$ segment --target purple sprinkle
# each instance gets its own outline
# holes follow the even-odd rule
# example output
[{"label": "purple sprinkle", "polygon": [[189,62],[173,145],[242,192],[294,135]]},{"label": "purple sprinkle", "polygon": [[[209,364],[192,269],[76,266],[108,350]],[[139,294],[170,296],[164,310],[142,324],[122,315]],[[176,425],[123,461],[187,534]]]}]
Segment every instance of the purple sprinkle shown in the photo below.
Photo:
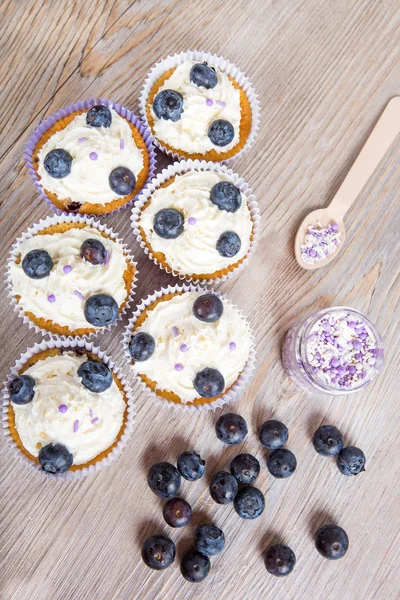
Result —
[{"label": "purple sprinkle", "polygon": [[337,367],[337,372],[340,374],[344,374],[346,370],[346,368],[345,367],[340,365],[340,366]]},{"label": "purple sprinkle", "polygon": [[63,404],[60,404],[58,408],[59,412],[63,413],[67,412],[68,408],[67,405]]},{"label": "purple sprinkle", "polygon": [[325,331],[329,331],[331,330],[331,326],[328,321],[324,321],[323,323],[322,321],[322,327]]},{"label": "purple sprinkle", "polygon": [[340,366],[340,360],[338,358],[334,358],[332,359],[331,359],[330,363],[332,367],[336,367],[335,368]]},{"label": "purple sprinkle", "polygon": [[93,410],[91,409],[90,408],[89,413],[90,418],[93,418]]},{"label": "purple sprinkle", "polygon": [[236,349],[236,343],[234,342],[230,342],[229,347],[230,350],[233,351]]},{"label": "purple sprinkle", "polygon": [[212,106],[213,104],[213,100],[211,98],[207,98],[206,101],[207,106]]},{"label": "purple sprinkle", "polygon": [[91,152],[89,156],[91,160],[95,161],[96,160],[98,159],[98,154],[95,152]]},{"label": "purple sprinkle", "polygon": [[78,430],[79,426],[79,420],[75,420],[73,426],[73,431],[75,434]]},{"label": "purple sprinkle", "polygon": [[68,274],[73,270],[72,266],[68,265],[65,265],[63,268],[63,270],[64,274]]},{"label": "purple sprinkle", "polygon": [[48,301],[48,302],[52,303],[56,302],[56,298],[54,294],[50,294],[47,299]]},{"label": "purple sprinkle", "polygon": [[124,148],[124,141],[122,138],[120,141],[120,149],[123,150]]},{"label": "purple sprinkle", "polygon": [[363,340],[365,340],[368,336],[368,334],[363,332],[364,333],[362,333],[358,336]]},{"label": "purple sprinkle", "polygon": [[339,227],[337,223],[332,223],[331,226],[331,228],[333,232],[337,232],[339,231]]},{"label": "purple sprinkle", "polygon": [[196,218],[192,217],[189,217],[188,222],[189,225],[195,225],[197,221]]},{"label": "purple sprinkle", "polygon": [[361,353],[357,353],[356,352],[355,357],[358,360],[362,360],[363,358],[363,354]]},{"label": "purple sprinkle", "polygon": [[180,350],[182,353],[186,353],[188,350],[188,346],[185,344],[181,344],[180,349]]},{"label": "purple sprinkle", "polygon": [[179,335],[179,331],[177,327],[175,326],[174,325],[172,329],[174,337],[177,337]]},{"label": "purple sprinkle", "polygon": [[76,295],[80,300],[84,301],[85,299],[83,295],[77,290],[74,290],[74,295]]},{"label": "purple sprinkle", "polygon": [[355,328],[354,327],[356,326],[356,322],[352,321],[348,321],[348,323],[349,327]]},{"label": "purple sprinkle", "polygon": [[107,265],[109,264],[110,254],[111,253],[107,250],[106,252],[105,263],[103,264]]},{"label": "purple sprinkle", "polygon": [[350,366],[348,369],[348,371],[350,374],[354,374],[356,372],[356,368],[354,366]]},{"label": "purple sprinkle", "polygon": [[180,363],[176,363],[175,366],[175,370],[178,371],[182,371],[183,369],[183,365]]},{"label": "purple sprinkle", "polygon": [[96,417],[92,419],[91,422],[93,424],[94,424],[98,421],[100,420],[98,419],[100,418]]},{"label": "purple sprinkle", "polygon": [[78,139],[78,143],[84,142],[87,138],[85,137],[80,138]]},{"label": "purple sprinkle", "polygon": [[220,106],[225,107],[226,105],[226,103],[222,101],[218,100],[217,99],[216,104],[218,104]]},{"label": "purple sprinkle", "polygon": [[362,345],[360,341],[358,340],[354,340],[353,343],[353,347],[356,349],[361,349]]}]

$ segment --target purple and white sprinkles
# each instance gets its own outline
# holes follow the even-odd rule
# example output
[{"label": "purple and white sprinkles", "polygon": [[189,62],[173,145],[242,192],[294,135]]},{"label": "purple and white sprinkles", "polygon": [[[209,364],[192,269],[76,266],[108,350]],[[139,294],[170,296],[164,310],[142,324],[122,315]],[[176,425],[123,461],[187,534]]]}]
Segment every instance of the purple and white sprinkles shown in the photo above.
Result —
[{"label": "purple and white sprinkles", "polygon": [[341,234],[337,223],[330,223],[327,227],[323,227],[318,221],[317,224],[308,226],[307,233],[304,239],[304,243],[300,245],[302,260],[308,264],[314,264],[322,260],[335,253],[340,245],[341,241]]}]

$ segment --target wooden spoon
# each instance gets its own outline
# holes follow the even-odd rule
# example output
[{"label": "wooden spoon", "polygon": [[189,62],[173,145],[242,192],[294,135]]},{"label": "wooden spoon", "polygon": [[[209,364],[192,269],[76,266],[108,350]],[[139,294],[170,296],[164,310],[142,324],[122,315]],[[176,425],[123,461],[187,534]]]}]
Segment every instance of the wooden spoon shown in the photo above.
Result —
[{"label": "wooden spoon", "polygon": [[[387,105],[358,156],[347,175],[328,207],[312,211],[302,222],[297,232],[294,245],[296,259],[300,266],[308,270],[314,270],[326,265],[335,258],[343,245],[345,238],[345,229],[343,221],[344,216],[358,196],[390,146],[400,131],[400,95],[391,99]],[[335,222],[339,226],[340,238],[336,251],[315,263],[308,263],[303,260],[301,249],[309,226],[319,224],[324,228]]]}]

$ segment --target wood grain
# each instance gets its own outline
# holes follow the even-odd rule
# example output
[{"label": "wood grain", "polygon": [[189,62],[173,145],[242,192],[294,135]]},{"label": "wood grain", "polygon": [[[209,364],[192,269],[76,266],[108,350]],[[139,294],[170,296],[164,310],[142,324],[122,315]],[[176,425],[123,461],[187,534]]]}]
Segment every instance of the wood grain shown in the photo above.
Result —
[{"label": "wood grain", "polygon": [[[400,8],[397,0],[259,0],[135,1],[96,0],[63,2],[3,0],[1,4],[0,119],[1,250],[3,263],[17,234],[51,211],[36,194],[23,165],[23,147],[36,124],[49,113],[76,100],[100,95],[115,99],[137,111],[140,85],[155,60],[192,47],[217,52],[241,67],[257,89],[262,103],[262,127],[254,148],[233,165],[255,190],[262,212],[262,240],[246,272],[220,287],[248,314],[257,334],[259,362],[255,378],[235,407],[248,421],[250,433],[241,447],[225,449],[214,435],[215,414],[188,415],[159,409],[142,394],[137,394],[137,423],[133,439],[114,467],[81,483],[66,485],[43,481],[14,460],[1,435],[1,533],[0,600],[185,600],[194,597],[203,600],[337,600],[396,600],[400,597],[397,570],[400,560],[400,479],[398,398],[400,347],[399,322],[400,140],[396,141],[346,218],[347,242],[342,254],[328,268],[311,273],[299,269],[293,254],[293,238],[298,224],[309,211],[328,204],[390,97],[400,94]],[[345,303],[369,314],[385,339],[386,361],[383,375],[368,389],[349,398],[312,396],[299,391],[283,372],[279,353],[284,333],[296,319],[316,309]],[[181,577],[178,563],[163,573],[150,572],[140,560],[140,545],[150,533],[165,532],[177,542],[179,558],[189,545],[196,525],[211,518],[226,532],[226,551],[214,559],[209,579],[194,587]],[[192,523],[182,531],[168,530],[162,519],[160,502],[146,485],[146,470],[157,460],[175,460],[179,451],[195,447],[208,462],[205,479],[181,487],[196,512]],[[231,506],[218,506],[211,500],[206,484],[214,470],[228,467],[230,459],[242,449],[254,453],[264,465],[258,486],[266,493],[267,508],[261,518],[250,524],[239,519]],[[337,424],[349,442],[361,446],[367,455],[367,473],[353,479],[341,477],[334,463],[315,454],[309,441],[313,431],[324,422]],[[257,441],[256,430],[270,415],[283,420],[290,429],[289,447],[297,456],[299,468],[289,481],[273,480],[266,472],[265,455]],[[5,378],[11,364],[24,349],[40,339],[14,315],[3,292],[1,299],[1,379]],[[116,229],[135,252],[139,263],[138,299],[173,280],[145,258],[132,237],[127,210],[101,220]],[[341,562],[326,562],[313,548],[312,533],[326,520],[340,523],[350,535],[350,551]],[[298,559],[294,573],[281,581],[265,572],[262,555],[266,546],[276,538],[292,546]],[[122,366],[121,326],[97,341]],[[160,156],[160,167],[169,162]]]}]

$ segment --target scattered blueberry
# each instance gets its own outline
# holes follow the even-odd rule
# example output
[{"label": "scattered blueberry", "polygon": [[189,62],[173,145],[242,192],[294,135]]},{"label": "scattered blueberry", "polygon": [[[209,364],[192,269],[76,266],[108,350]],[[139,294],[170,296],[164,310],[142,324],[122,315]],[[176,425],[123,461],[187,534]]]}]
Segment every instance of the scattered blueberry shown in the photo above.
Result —
[{"label": "scattered blueberry", "polygon": [[265,555],[265,567],[270,574],[280,577],[285,576],[291,573],[296,563],[296,558],[292,549],[284,544],[275,544],[267,548]]},{"label": "scattered blueberry", "polygon": [[155,114],[158,119],[170,120],[174,122],[179,120],[183,111],[183,95],[174,90],[165,89],[157,94],[154,100],[153,109]]},{"label": "scattered blueberry", "polygon": [[254,482],[258,476],[260,471],[260,466],[259,461],[252,455],[247,453],[243,453],[236,456],[232,461],[230,465],[230,470],[231,472],[239,483],[248,485]]},{"label": "scattered blueberry", "polygon": [[221,373],[216,369],[207,367],[197,373],[193,382],[194,387],[200,396],[207,398],[212,398],[221,394],[225,387],[225,380]]},{"label": "scattered blueberry", "polygon": [[288,438],[288,430],[286,426],[281,422],[276,420],[271,420],[264,422],[259,431],[259,439],[262,445],[267,448],[271,450],[276,450],[280,448],[287,442]]},{"label": "scattered blueberry", "polygon": [[130,194],[134,191],[136,184],[136,178],[132,171],[125,167],[121,166],[112,170],[109,176],[109,184],[112,191],[116,194],[121,196],[125,196]]},{"label": "scattered blueberry", "polygon": [[193,305],[193,312],[196,318],[203,322],[212,323],[220,319],[223,313],[223,304],[220,298],[216,294],[208,293],[198,297],[195,301]]},{"label": "scattered blueberry", "polygon": [[231,473],[223,471],[219,471],[212,476],[209,487],[211,496],[212,496],[213,500],[219,504],[227,504],[233,501],[238,491],[238,483]]},{"label": "scattered blueberry", "polygon": [[220,210],[224,210],[228,212],[236,212],[240,208],[242,200],[240,190],[230,182],[226,181],[220,181],[211,188],[210,195],[211,202],[217,206]]},{"label": "scattered blueberry", "polygon": [[188,451],[180,454],[177,461],[177,468],[180,473],[186,480],[190,481],[194,481],[202,477],[204,473],[205,467],[205,461],[201,459],[200,455],[193,451]]},{"label": "scattered blueberry", "polygon": [[97,327],[103,327],[114,323],[118,315],[118,305],[114,298],[105,294],[96,294],[87,299],[84,306],[84,314],[87,321],[91,324]]},{"label": "scattered blueberry", "polygon": [[195,546],[197,551],[207,556],[217,555],[223,550],[225,543],[225,537],[223,531],[214,525],[212,524],[201,524],[196,530],[194,537]]},{"label": "scattered blueberry", "polygon": [[9,383],[8,388],[10,398],[14,404],[21,405],[27,404],[33,400],[34,394],[34,387],[36,384],[35,380],[29,375],[22,375],[15,378]]},{"label": "scattered blueberry", "polygon": [[174,542],[166,536],[162,535],[154,535],[147,539],[146,539],[142,547],[141,555],[145,564],[152,569],[159,570],[164,570],[174,562],[176,554],[176,548]]},{"label": "scattered blueberry", "polygon": [[362,450],[353,446],[349,446],[342,449],[339,453],[337,457],[337,465],[341,473],[348,476],[356,475],[365,470],[366,458]]},{"label": "scattered blueberry", "polygon": [[97,128],[104,127],[108,128],[111,125],[112,119],[111,111],[106,106],[102,105],[95,105],[88,111],[86,117],[86,124]]},{"label": "scattered blueberry", "polygon": [[54,474],[58,473],[62,473],[68,470],[73,463],[73,456],[64,445],[57,443],[50,443],[40,449],[38,457],[40,463],[43,471]]},{"label": "scattered blueberry", "polygon": [[190,582],[201,582],[208,576],[211,566],[209,558],[197,551],[192,550],[186,553],[183,557],[181,563],[181,572],[184,578]]},{"label": "scattered blueberry", "polygon": [[241,241],[239,236],[234,232],[230,231],[226,231],[220,236],[216,244],[216,248],[218,252],[221,256],[228,257],[232,257],[236,255],[240,251],[241,245]]},{"label": "scattered blueberry", "polygon": [[292,476],[297,466],[297,461],[295,455],[289,450],[282,448],[276,450],[272,452],[268,458],[267,462],[267,466],[269,471],[274,477],[279,478],[286,478]]},{"label": "scattered blueberry", "polygon": [[234,413],[227,413],[220,416],[216,423],[216,434],[218,439],[224,443],[230,445],[240,444],[245,438],[248,432],[247,424],[244,418],[238,414]]},{"label": "scattered blueberry", "polygon": [[107,252],[105,247],[100,240],[89,238],[82,243],[80,251],[80,256],[88,262],[94,265],[98,265],[106,263]]},{"label": "scattered blueberry", "polygon": [[147,481],[150,488],[156,495],[162,498],[171,498],[178,493],[181,483],[181,477],[175,466],[167,462],[160,462],[152,466],[148,472]]},{"label": "scattered blueberry", "polygon": [[172,208],[166,208],[158,211],[154,217],[153,225],[155,233],[160,237],[164,239],[175,239],[183,233],[184,229],[184,215],[179,211]]},{"label": "scattered blueberry", "polygon": [[173,497],[168,500],[165,504],[163,508],[163,516],[166,523],[172,527],[179,528],[184,526],[188,524],[192,517],[192,509],[189,503],[185,500],[181,498],[177,497]]},{"label": "scattered blueberry", "polygon": [[254,519],[259,517],[265,509],[265,499],[263,493],[258,488],[247,486],[239,490],[234,500],[234,506],[235,510],[240,517],[246,519]]},{"label": "scattered blueberry", "polygon": [[141,362],[149,359],[153,355],[155,348],[155,341],[153,337],[149,334],[144,332],[140,332],[134,335],[133,335],[129,343],[129,349],[131,357],[136,361]]},{"label": "scattered blueberry", "polygon": [[341,559],[346,553],[348,549],[349,543],[348,537],[345,531],[341,527],[334,525],[324,525],[318,529],[315,535],[315,546],[322,556],[331,560]]},{"label": "scattered blueberry", "polygon": [[196,85],[208,89],[215,88],[218,82],[218,77],[216,72],[213,67],[209,67],[205,61],[204,63],[198,63],[192,66],[190,73],[190,81]]},{"label": "scattered blueberry", "polygon": [[333,456],[339,454],[343,447],[344,441],[342,434],[335,426],[325,425],[318,428],[313,435],[312,441],[316,452],[323,456]]},{"label": "scattered blueberry", "polygon": [[62,149],[54,149],[49,152],[45,157],[44,162],[44,168],[49,175],[53,178],[60,179],[65,177],[70,174],[72,165],[72,157],[66,150]]},{"label": "scattered blueberry", "polygon": [[208,136],[210,140],[215,146],[222,147],[227,145],[231,143],[233,139],[235,134],[234,129],[231,123],[225,120],[221,119],[216,119],[209,127],[208,132]]},{"label": "scattered blueberry", "polygon": [[97,393],[103,392],[111,387],[113,380],[113,376],[111,370],[103,362],[90,360],[81,364],[78,369],[77,374],[82,380],[82,385],[92,392]]},{"label": "scattered blueberry", "polygon": [[49,253],[45,250],[35,249],[37,250],[32,250],[26,254],[22,262],[22,268],[27,276],[33,279],[41,279],[48,276],[53,266],[53,262]]}]

